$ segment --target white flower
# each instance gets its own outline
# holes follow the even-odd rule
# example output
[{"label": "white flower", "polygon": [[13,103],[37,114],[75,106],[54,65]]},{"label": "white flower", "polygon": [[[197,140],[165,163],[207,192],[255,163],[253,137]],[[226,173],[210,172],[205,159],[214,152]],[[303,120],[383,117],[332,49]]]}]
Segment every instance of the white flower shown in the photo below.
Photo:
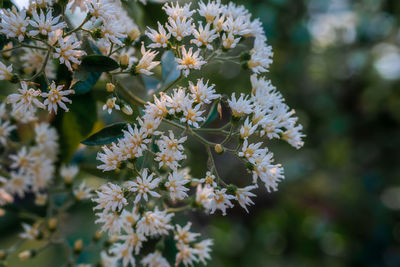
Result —
[{"label": "white flower", "polygon": [[207,210],[209,210],[211,206],[211,197],[213,193],[214,188],[205,186],[203,188],[201,184],[198,184],[196,190],[196,202],[197,204],[202,206]]},{"label": "white flower", "polygon": [[104,211],[120,211],[123,207],[127,205],[128,203],[120,186],[110,183],[106,183],[108,184],[103,184],[100,188],[100,190],[96,191],[97,195],[97,198],[91,200],[98,203],[98,205],[93,209],[104,209]]},{"label": "white flower", "polygon": [[52,10],[51,9],[47,12],[46,16],[43,12],[43,10],[40,10],[40,17],[37,13],[35,9],[32,13],[32,15],[33,19],[29,21],[32,26],[37,29],[29,31],[29,35],[31,36],[35,36],[39,34],[44,35],[48,35],[52,33],[57,30],[64,29],[62,28],[66,27],[66,23],[64,22],[59,22],[61,15],[58,16],[53,18],[52,14]]},{"label": "white flower", "polygon": [[173,93],[169,97],[168,95],[164,95],[167,102],[166,104],[168,108],[170,108],[168,112],[170,114],[176,114],[182,112],[183,110],[184,105],[188,103],[188,102],[192,102],[188,95],[186,95],[186,89],[184,88],[180,88],[177,90],[178,89],[173,89]]},{"label": "white flower", "polygon": [[[105,251],[101,251],[101,264],[102,266],[113,267],[118,267],[119,265],[119,258],[115,256],[111,256]],[[74,0],[76,1],[78,0]],[[81,0],[83,1],[85,0]]]},{"label": "white flower", "polygon": [[45,108],[45,105],[42,103],[37,99],[41,92],[32,88],[27,89],[29,88],[28,87],[27,83],[23,82],[21,82],[21,87],[22,88],[18,89],[18,93],[13,94],[9,95],[7,99],[7,103],[12,104],[13,104],[13,108],[17,110],[19,109],[23,112],[27,112],[34,111],[35,109],[34,105],[37,107],[41,108]]},{"label": "white flower", "polygon": [[241,127],[240,130],[240,136],[242,139],[246,139],[247,138],[253,134],[257,128],[257,125],[255,125],[253,126],[252,122],[249,122],[249,118],[247,117],[245,121]]},{"label": "white flower", "polygon": [[175,215],[172,213],[167,214],[167,211],[159,211],[157,207],[154,211],[148,211],[144,213],[142,217],[137,224],[136,228],[138,233],[146,236],[150,236],[167,235],[169,230],[173,230],[173,226],[170,224],[171,218]]},{"label": "white flower", "polygon": [[61,90],[65,87],[62,85],[56,86],[55,82],[53,81],[49,88],[49,92],[45,93],[42,93],[42,96],[46,98],[45,102],[44,100],[44,105],[46,105],[49,112],[54,111],[57,115],[58,106],[66,111],[70,111],[69,110],[63,102],[72,103],[72,101],[66,97],[65,96],[76,93],[73,91],[75,90]]},{"label": "white flower", "polygon": [[232,93],[231,99],[228,99],[228,102],[231,109],[234,117],[240,117],[245,114],[249,114],[252,112],[252,108],[253,106],[248,98],[249,97],[244,95],[246,94],[241,93],[240,98],[236,100],[235,93]]},{"label": "white flower", "polygon": [[8,38],[18,38],[18,41],[21,42],[23,41],[26,34],[26,31],[29,24],[29,18],[26,17],[26,9],[21,9],[23,10],[18,11],[14,5],[10,11],[10,9],[4,10],[4,8],[0,14],[1,19],[0,26],[1,27],[0,32],[5,34]]},{"label": "white flower", "polygon": [[34,159],[34,158],[28,151],[25,146],[18,151],[16,155],[9,155],[10,159],[12,159],[12,164],[9,166],[12,168],[20,168],[25,171],[26,170],[27,170],[31,167],[31,163]]},{"label": "white flower", "polygon": [[179,4],[178,2],[174,3],[177,5],[173,6],[175,5],[171,2],[172,3],[166,3],[163,7],[162,9],[165,10],[166,14],[170,17],[175,20],[179,18],[191,18],[191,16],[195,13],[194,9],[192,12],[190,9],[191,3],[187,4],[186,3],[183,7],[179,6]]},{"label": "white flower", "polygon": [[190,190],[184,186],[191,180],[185,179],[185,173],[181,172],[174,171],[174,172],[169,174],[167,182],[166,181],[165,186],[168,190],[170,194],[171,199],[174,200],[181,200],[188,196],[186,192]]},{"label": "white flower", "polygon": [[210,213],[212,214],[218,209],[222,210],[222,215],[226,216],[226,210],[227,208],[231,208],[234,206],[231,202],[230,200],[235,198],[234,196],[226,194],[226,188],[222,188],[224,189],[215,189],[211,197],[212,200],[210,204]]},{"label": "white flower", "polygon": [[140,176],[136,177],[136,181],[130,181],[126,182],[126,186],[128,187],[130,191],[138,193],[137,194],[137,195],[134,202],[137,203],[141,200],[142,196],[147,202],[148,200],[148,194],[149,194],[153,197],[160,197],[161,195],[154,191],[151,191],[157,187],[160,181],[160,178],[157,178],[153,179],[154,174],[153,173],[149,175],[148,174],[148,169],[144,169],[141,174]]},{"label": "white flower", "polygon": [[34,240],[39,237],[40,231],[39,233],[38,226],[39,225],[34,225],[32,226],[28,224],[24,223],[22,223],[22,228],[23,226],[24,232],[20,234],[19,233],[19,237],[24,238],[22,239]]},{"label": "white flower", "polygon": [[267,46],[263,41],[260,42],[256,39],[255,43],[255,47],[250,51],[251,57],[251,58],[248,62],[248,66],[253,72],[258,73],[267,72],[269,67],[272,62],[272,58],[273,54],[271,46]]},{"label": "white flower", "polygon": [[193,233],[189,231],[191,227],[192,223],[190,222],[189,222],[183,227],[181,227],[181,226],[177,224],[176,227],[176,231],[174,235],[174,239],[179,243],[188,244],[196,240],[196,237],[201,235],[198,233]]},{"label": "white flower", "polygon": [[143,119],[139,118],[138,117],[138,122],[140,126],[140,129],[143,129],[143,132],[148,136],[155,134],[153,135],[158,135],[162,132],[156,131],[156,130],[159,126],[161,123],[161,118],[149,118],[148,116],[144,116]]},{"label": "white flower", "polygon": [[122,212],[120,216],[121,216],[121,220],[123,225],[124,230],[127,232],[131,230],[138,221],[140,217],[140,216],[137,212],[136,207],[133,207],[132,211],[130,212],[125,209]]},{"label": "white flower", "polygon": [[62,165],[60,169],[60,174],[62,178],[63,178],[66,183],[71,183],[78,173],[79,171],[79,167],[75,165],[71,165],[67,166],[66,165]]},{"label": "white flower", "polygon": [[135,263],[135,258],[133,257],[132,248],[125,243],[124,244],[118,243],[116,243],[111,247],[110,252],[114,255],[115,255],[117,259],[122,259],[122,265],[123,267],[127,267],[130,263],[131,266],[136,266]]},{"label": "white flower", "polygon": [[278,182],[280,182],[283,178],[284,180],[283,170],[282,166],[279,164],[275,164],[277,165],[270,165],[265,173],[260,177],[262,181],[263,181],[268,192],[271,192],[271,188],[273,191],[277,191]]},{"label": "white flower", "polygon": [[14,125],[10,125],[10,122],[5,120],[6,121],[2,121],[1,117],[0,120],[0,143],[4,146],[6,146],[7,141],[9,134],[10,136],[11,131],[15,129],[16,128]]},{"label": "white flower", "polygon": [[210,246],[214,245],[213,244],[213,240],[209,239],[207,239],[193,245],[195,250],[197,251],[195,252],[198,259],[200,261],[205,265],[206,265],[206,260],[212,259],[211,258],[210,254],[211,250]]},{"label": "white flower", "polygon": [[177,266],[182,262],[185,266],[189,265],[193,266],[193,262],[197,262],[199,260],[196,258],[197,250],[184,243],[178,242],[177,245],[178,252],[176,256],[176,262],[175,266]]},{"label": "white flower", "polygon": [[296,125],[298,126],[290,125],[292,127],[286,127],[288,128],[282,135],[282,139],[286,141],[291,145],[297,149],[301,148],[304,144],[304,143],[302,140],[303,136],[304,137],[306,136],[301,132],[303,128],[302,125]]},{"label": "white flower", "polygon": [[101,228],[101,232],[105,232],[108,231],[110,236],[115,235],[119,235],[123,227],[123,223],[121,219],[119,214],[115,212],[109,212],[105,210],[104,211],[100,213],[96,213],[96,214],[99,218],[94,222],[102,224]]},{"label": "white flower", "polygon": [[11,79],[13,75],[12,73],[13,69],[12,65],[7,66],[2,62],[0,60],[0,79],[3,80],[9,80]]},{"label": "white flower", "polygon": [[201,22],[199,22],[199,29],[194,28],[193,31],[193,36],[196,38],[191,40],[191,44],[192,43],[196,44],[198,47],[205,46],[208,50],[213,50],[213,46],[211,44],[215,39],[219,37],[218,33],[217,35],[215,29],[210,29],[211,24],[209,23],[208,22],[204,28]]},{"label": "white flower", "polygon": [[254,197],[257,196],[253,193],[249,191],[252,190],[256,188],[257,187],[253,185],[251,186],[247,186],[243,188],[238,188],[236,192],[236,198],[239,203],[241,207],[245,209],[248,214],[248,210],[246,206],[249,205],[254,204],[250,197]]},{"label": "white flower", "polygon": [[141,49],[142,57],[138,63],[135,67],[135,71],[136,73],[140,73],[146,75],[151,75],[154,73],[150,71],[160,63],[159,61],[153,61],[158,52],[153,51],[149,50],[146,51],[144,44],[143,42],[142,45]]},{"label": "white flower", "polygon": [[91,15],[91,22],[94,24],[97,20],[101,20],[104,21],[110,18],[114,18],[117,14],[116,6],[111,2],[107,0],[93,0],[89,1],[85,1],[86,6],[90,15]]},{"label": "white flower", "polygon": [[17,172],[12,172],[10,173],[11,179],[7,180],[6,184],[5,185],[5,190],[12,195],[17,194],[19,198],[23,198],[25,194],[25,191],[29,190],[28,189],[29,184],[28,181],[28,177],[27,177],[21,172],[15,173]]},{"label": "white flower", "polygon": [[218,1],[210,1],[206,4],[202,1],[200,1],[199,6],[198,12],[200,16],[204,17],[208,23],[211,22],[212,22],[222,13],[223,9],[220,0],[216,0]]},{"label": "white flower", "polygon": [[132,252],[134,249],[135,253],[135,254],[139,254],[140,250],[142,246],[142,242],[146,241],[147,239],[142,235],[135,233],[131,227],[129,230],[127,229],[126,228],[127,232],[125,235],[120,235],[119,238],[120,241],[124,241],[124,243]]},{"label": "white flower", "polygon": [[262,144],[261,142],[254,144],[249,144],[247,139],[245,139],[241,150],[238,154],[239,157],[243,157],[247,159],[250,163],[255,164],[256,159],[261,155],[264,155],[267,151],[266,149],[262,149],[260,148]]},{"label": "white flower", "polygon": [[200,126],[198,123],[198,122],[205,121],[205,118],[201,116],[204,112],[204,110],[200,111],[198,110],[201,108],[201,104],[197,104],[194,108],[191,102],[186,102],[183,109],[183,117],[179,120],[182,122],[192,126],[196,128],[199,128]]},{"label": "white flower", "polygon": [[120,110],[120,106],[114,102],[116,102],[116,97],[113,97],[108,99],[107,100],[105,105],[103,105],[103,110],[105,110],[107,109],[107,111],[110,115],[111,114],[113,109],[115,108],[116,110]]},{"label": "white flower", "polygon": [[203,60],[203,57],[199,55],[200,51],[201,50],[197,50],[197,51],[193,53],[193,51],[192,47],[187,51],[185,47],[186,46],[182,46],[182,58],[177,58],[176,61],[179,64],[177,68],[181,70],[183,70],[184,76],[188,76],[190,72],[190,69],[195,69],[199,70],[201,67],[203,65],[207,62]]},{"label": "white flower", "polygon": [[171,35],[170,33],[167,33],[163,26],[159,23],[161,22],[157,22],[158,24],[158,32],[155,30],[148,27],[146,28],[149,29],[145,31],[146,36],[152,40],[152,44],[148,45],[148,47],[153,48],[162,48],[160,47],[166,48],[167,46],[168,41]]},{"label": "white flower", "polygon": [[120,22],[113,20],[115,19],[106,19],[100,28],[101,32],[102,39],[99,40],[99,42],[104,42],[109,45],[112,43],[122,46],[123,44],[121,40],[119,39],[124,39],[128,36],[124,33],[125,31],[124,27],[123,29],[123,24],[119,23]]},{"label": "white flower", "polygon": [[154,253],[151,253],[145,256],[141,261],[142,265],[144,265],[144,267],[170,267],[170,265],[166,259],[165,259],[159,251],[155,251]]},{"label": "white flower", "polygon": [[111,150],[109,147],[105,146],[102,147],[104,153],[100,152],[99,152],[96,159],[101,161],[104,163],[96,168],[104,170],[105,171],[109,171],[114,170],[118,168],[121,162],[121,155],[120,148],[114,143],[112,143],[111,148]]},{"label": "white flower", "polygon": [[200,178],[200,183],[205,183],[206,187],[208,188],[217,187],[217,185],[215,181],[215,175],[214,175],[209,171],[206,172],[206,177],[201,179]]},{"label": "white flower", "polygon": [[235,37],[232,33],[226,34],[227,33],[223,33],[222,38],[222,44],[225,49],[232,49],[236,47],[239,42],[241,38],[240,37],[236,38]]},{"label": "white flower", "polygon": [[140,157],[147,148],[146,144],[150,142],[150,139],[146,139],[147,135],[147,132],[145,128],[141,128],[139,129],[135,123],[134,129],[130,126],[132,125],[128,125],[128,131],[123,130],[124,136],[123,140],[122,138],[119,143],[121,148],[121,152],[125,154],[124,156],[128,158]]},{"label": "white flower", "polygon": [[92,197],[91,190],[90,188],[86,187],[85,183],[83,181],[79,186],[79,187],[74,189],[73,192],[74,195],[76,199],[80,201],[83,200],[88,199]]},{"label": "white flower", "polygon": [[210,104],[212,100],[220,98],[221,96],[220,94],[216,94],[216,90],[214,89],[215,85],[213,84],[212,83],[209,87],[208,85],[208,81],[204,83],[202,78],[197,80],[197,84],[193,84],[190,80],[189,85],[189,89],[190,91],[193,95],[194,102],[199,103],[201,103]]},{"label": "white flower", "polygon": [[83,55],[87,55],[86,54],[83,50],[78,50],[81,44],[81,42],[77,40],[75,36],[74,35],[70,35],[70,36],[63,38],[59,37],[58,41],[58,45],[61,47],[56,47],[54,55],[54,58],[59,58],[60,63],[66,65],[70,71],[74,70],[72,69],[71,62],[79,65],[82,62],[79,60]]},{"label": "white flower", "polygon": [[159,146],[160,152],[157,152],[155,160],[159,162],[159,167],[167,166],[174,170],[176,170],[179,166],[178,161],[185,159],[186,157],[182,151],[184,147],[180,144],[186,141],[187,137],[183,137],[179,139],[175,139],[172,131],[169,132],[169,137],[161,136],[161,139],[156,141],[157,145]]}]

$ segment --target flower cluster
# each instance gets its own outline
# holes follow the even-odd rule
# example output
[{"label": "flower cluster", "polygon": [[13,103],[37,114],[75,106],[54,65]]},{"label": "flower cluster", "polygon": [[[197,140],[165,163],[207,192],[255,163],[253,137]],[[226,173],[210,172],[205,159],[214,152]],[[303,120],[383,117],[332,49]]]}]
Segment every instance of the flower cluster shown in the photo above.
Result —
[{"label": "flower cluster", "polygon": [[[7,160],[0,178],[0,205],[7,205],[16,196],[23,198],[27,191],[34,193],[37,203],[49,203],[49,214],[57,213],[59,218],[75,203],[91,199],[100,229],[93,239],[98,241],[102,233],[106,233],[107,245],[100,247],[102,266],[134,266],[139,262],[145,266],[171,266],[162,251],[165,239],[173,237],[177,250],[174,264],[187,266],[196,263],[206,264],[210,258],[212,239],[200,239],[200,234],[191,232],[192,222],[182,226],[174,222],[175,214],[184,210],[201,210],[208,214],[220,213],[225,216],[232,207],[239,206],[248,212],[262,183],[265,192],[276,191],[279,183],[284,177],[282,164],[275,163],[273,155],[266,145],[266,140],[279,139],[298,149],[302,147],[304,134],[295,113],[285,102],[284,98],[267,77],[273,54],[260,21],[252,16],[244,7],[231,3],[225,5],[219,1],[199,2],[196,8],[191,3],[182,5],[177,2],[167,2],[162,8],[168,17],[165,22],[157,21],[156,28],[147,27],[141,31],[119,0],[74,0],[66,4],[39,0],[31,2],[28,8],[19,10],[15,7],[0,12],[0,31],[8,40],[1,52],[0,79],[19,84],[20,88],[6,98],[7,104],[0,104],[0,145],[6,148]],[[59,135],[83,138],[78,131],[64,132],[65,128],[55,130],[50,124],[76,123],[76,117],[63,117],[74,99],[71,95],[76,94],[82,99],[97,84],[96,90],[104,90],[107,97],[98,96],[104,112],[129,119],[125,122],[111,125],[81,142],[89,146],[103,146],[97,154],[97,169],[116,178],[103,180],[96,190],[86,186],[86,181],[79,183],[75,182],[79,169],[76,165],[59,165]],[[248,89],[236,88],[227,94],[205,76],[207,65],[212,62],[237,64],[250,73]],[[231,183],[218,173],[219,154],[229,153],[246,166],[250,177],[239,186]],[[208,158],[202,177],[192,177],[187,159],[198,156],[189,149],[191,140],[203,145]],[[19,236],[24,239],[39,239],[45,236],[51,244],[57,222],[49,220],[47,230],[41,223],[23,224],[24,233]],[[29,145],[19,146],[13,136],[20,126],[33,125],[35,136]],[[59,192],[67,195],[65,203],[60,207],[54,208],[54,196]],[[84,16],[80,22],[72,21],[69,15],[78,9]],[[73,246],[74,253],[81,253],[84,248],[80,239]],[[147,96],[141,97],[136,87],[137,83],[147,89]],[[226,123],[218,128],[208,128],[218,118]],[[32,257],[37,251],[25,251],[20,254],[21,259]],[[153,252],[143,256],[143,246],[151,248]],[[43,120],[41,109],[49,111],[47,118]],[[198,78],[190,78],[195,71]],[[80,145],[81,150],[91,149]],[[78,114],[85,117],[93,114]]]}]

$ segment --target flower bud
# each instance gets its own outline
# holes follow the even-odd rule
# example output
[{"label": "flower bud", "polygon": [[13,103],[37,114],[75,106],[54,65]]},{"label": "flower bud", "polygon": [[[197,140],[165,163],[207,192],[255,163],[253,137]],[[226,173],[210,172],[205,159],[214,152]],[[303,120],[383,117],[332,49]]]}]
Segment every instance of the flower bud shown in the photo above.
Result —
[{"label": "flower bud", "polygon": [[48,227],[51,232],[54,232],[57,226],[57,219],[55,218],[50,218],[48,222]]},{"label": "flower bud", "polygon": [[129,57],[126,53],[124,54],[120,57],[120,64],[121,68],[125,69],[126,68],[128,67],[129,63]]},{"label": "flower bud", "polygon": [[103,234],[99,231],[97,231],[94,235],[92,239],[93,239],[93,243],[94,241],[95,243],[99,241],[101,239],[102,235]]},{"label": "flower bud", "polygon": [[5,260],[7,256],[7,252],[4,250],[0,250],[0,261]]},{"label": "flower bud", "polygon": [[22,260],[26,260],[31,258],[34,257],[35,253],[33,250],[27,250],[20,252],[18,255],[19,259]]},{"label": "flower bud", "polygon": [[216,144],[215,147],[215,152],[218,154],[223,154],[224,152],[223,146],[220,144]]},{"label": "flower bud", "polygon": [[135,27],[135,28],[131,30],[128,34],[129,38],[133,41],[134,41],[140,36],[140,32],[138,28]]},{"label": "flower bud", "polygon": [[133,113],[133,112],[132,108],[128,105],[124,105],[122,108],[123,113],[125,113],[127,115],[132,115]]},{"label": "flower bud", "polygon": [[82,239],[79,239],[75,241],[74,246],[74,253],[76,254],[80,254],[82,250],[83,246],[83,242]]},{"label": "flower bud", "polygon": [[107,92],[111,92],[110,93],[114,91],[115,89],[115,85],[112,83],[108,83],[107,82],[106,87]]}]

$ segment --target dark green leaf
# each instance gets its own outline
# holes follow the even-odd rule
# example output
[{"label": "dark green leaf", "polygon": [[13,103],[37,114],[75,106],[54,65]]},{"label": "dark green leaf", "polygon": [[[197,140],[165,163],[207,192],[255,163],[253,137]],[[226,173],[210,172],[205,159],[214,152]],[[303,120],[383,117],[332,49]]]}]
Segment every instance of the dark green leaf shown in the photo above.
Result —
[{"label": "dark green leaf", "polygon": [[178,79],[180,75],[180,71],[177,68],[178,65],[175,60],[175,57],[172,51],[166,51],[163,55],[161,59],[162,69],[162,83],[165,85],[170,83]]},{"label": "dark green leaf", "polygon": [[85,139],[90,134],[97,119],[97,112],[96,103],[91,92],[84,95],[75,95],[71,97],[73,104],[69,106],[70,110],[69,112],[59,112],[56,117],[54,123],[60,135],[60,157],[63,162],[69,162],[79,145],[81,140]]},{"label": "dark green leaf", "polygon": [[6,36],[7,35],[1,34],[0,35],[0,49],[1,51],[6,44],[7,44],[8,40]]},{"label": "dark green leaf", "polygon": [[119,65],[116,61],[109,57],[100,55],[90,55],[83,58],[81,63],[80,68],[90,72],[106,72],[111,71],[116,69],[120,66]]},{"label": "dark green leaf", "polygon": [[92,72],[88,77],[86,80],[77,82],[77,83],[72,86],[72,89],[76,91],[74,92],[77,94],[84,94],[90,91],[92,87],[96,84],[99,79],[101,75],[101,72]]},{"label": "dark green leaf", "polygon": [[116,141],[123,136],[123,134],[122,130],[127,128],[127,124],[125,123],[119,122],[121,123],[115,123],[108,126],[104,128],[98,132],[92,135],[80,143],[90,146],[95,146],[109,144]]}]

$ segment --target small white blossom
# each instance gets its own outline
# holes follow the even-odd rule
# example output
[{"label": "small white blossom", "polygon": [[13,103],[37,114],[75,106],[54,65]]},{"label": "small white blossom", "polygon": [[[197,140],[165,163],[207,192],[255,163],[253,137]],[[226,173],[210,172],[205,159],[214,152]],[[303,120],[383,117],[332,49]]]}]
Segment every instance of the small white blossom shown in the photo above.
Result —
[{"label": "small white blossom", "polygon": [[123,207],[127,205],[128,203],[120,186],[110,183],[106,183],[108,184],[103,184],[100,188],[100,190],[96,191],[97,195],[97,198],[91,199],[95,202],[99,204],[93,209],[103,209],[106,211],[120,211]]},{"label": "small white blossom", "polygon": [[249,114],[252,112],[252,108],[253,106],[248,98],[248,96],[244,96],[246,95],[242,93],[239,98],[240,99],[236,99],[235,94],[234,92],[231,97],[231,99],[228,99],[228,102],[231,109],[234,117],[240,117],[245,114]]},{"label": "small white blossom", "polygon": [[54,17],[52,15],[52,10],[50,9],[45,16],[42,9],[39,16],[35,9],[32,13],[32,15],[33,19],[29,21],[31,25],[36,29],[34,30],[29,31],[29,35],[31,36],[35,36],[39,34],[44,35],[48,35],[53,33],[54,31],[62,29],[67,26],[65,22],[59,22],[61,15]]},{"label": "small white blossom", "polygon": [[72,67],[71,62],[78,65],[81,64],[80,58],[87,53],[83,52],[85,51],[79,50],[80,45],[81,47],[81,42],[77,40],[75,36],[74,35],[70,35],[70,36],[63,38],[59,37],[58,42],[59,47],[55,48],[54,58],[58,58],[61,64],[65,64],[70,71],[73,71]]},{"label": "small white blossom", "polygon": [[151,253],[145,256],[141,261],[142,265],[144,265],[144,267],[170,267],[170,265],[166,259],[165,259],[159,251],[155,251],[154,253]]},{"label": "small white blossom", "polygon": [[70,90],[64,90],[63,91],[64,85],[60,85],[56,86],[55,82],[53,81],[49,88],[49,92],[45,93],[42,93],[42,96],[46,98],[45,102],[44,100],[44,105],[46,105],[49,112],[54,111],[57,115],[58,106],[64,110],[69,111],[68,107],[63,102],[72,103],[72,101],[66,97],[67,95],[74,94],[74,90],[68,89]]},{"label": "small white blossom", "polygon": [[116,103],[116,97],[112,97],[112,98],[107,99],[106,104],[103,105],[103,110],[107,110],[108,113],[111,114],[113,109],[120,110],[120,106],[117,104]]},{"label": "small white blossom", "polygon": [[12,65],[7,66],[2,62],[0,60],[0,79],[3,80],[9,80],[11,79],[13,75],[12,73],[13,69]]},{"label": "small white blossom", "polygon": [[166,181],[165,186],[169,192],[172,200],[181,200],[188,196],[186,192],[190,190],[184,186],[191,180],[185,179],[185,173],[181,172],[174,171],[174,172],[169,174],[167,182]]},{"label": "small white blossom", "polygon": [[29,24],[29,19],[26,15],[26,9],[21,9],[19,12],[14,5],[10,11],[10,9],[4,10],[0,13],[1,20],[0,25],[0,32],[5,34],[8,38],[18,38],[18,41],[21,42],[23,41],[26,34],[26,31]]},{"label": "small white blossom", "polygon": [[250,197],[254,197],[257,196],[253,193],[249,191],[252,190],[256,188],[257,187],[253,185],[251,186],[247,186],[243,188],[238,188],[236,192],[236,198],[239,203],[241,207],[245,209],[248,214],[248,212],[247,205],[251,205],[254,204]]},{"label": "small white blossom", "polygon": [[153,61],[158,52],[153,51],[149,50],[146,51],[144,44],[143,42],[142,45],[141,49],[142,57],[137,64],[135,67],[135,71],[136,73],[140,73],[146,75],[151,75],[154,73],[150,71],[155,67],[161,63],[158,61]]},{"label": "small white blossom", "polygon": [[176,61],[179,64],[177,68],[181,70],[183,70],[184,75],[187,76],[189,75],[191,69],[194,69],[199,70],[201,67],[203,65],[207,62],[203,60],[203,57],[199,55],[200,51],[200,50],[195,51],[197,52],[193,52],[193,48],[192,47],[187,51],[184,45],[182,48],[182,58],[177,58]]},{"label": "small white blossom", "polygon": [[134,202],[137,203],[140,201],[142,197],[147,201],[148,201],[148,194],[149,194],[153,197],[159,198],[161,195],[154,191],[153,191],[158,185],[160,181],[160,178],[157,178],[153,179],[154,174],[153,173],[149,175],[148,174],[148,169],[144,169],[141,174],[140,176],[136,177],[136,181],[130,181],[126,182],[126,186],[128,187],[130,191],[138,193],[137,194]]},{"label": "small white blossom", "polygon": [[210,204],[210,213],[212,214],[218,209],[222,211],[222,215],[226,216],[226,210],[227,208],[231,208],[234,206],[231,202],[230,200],[235,199],[235,197],[231,195],[226,194],[226,188],[222,188],[224,189],[215,189],[211,197],[212,200]]},{"label": "small white blossom", "polygon": [[171,34],[166,32],[166,31],[162,25],[158,22],[158,32],[155,30],[148,27],[146,28],[149,29],[145,31],[146,36],[152,40],[152,43],[147,47],[154,48],[166,48],[167,46],[168,41],[171,36]]}]

